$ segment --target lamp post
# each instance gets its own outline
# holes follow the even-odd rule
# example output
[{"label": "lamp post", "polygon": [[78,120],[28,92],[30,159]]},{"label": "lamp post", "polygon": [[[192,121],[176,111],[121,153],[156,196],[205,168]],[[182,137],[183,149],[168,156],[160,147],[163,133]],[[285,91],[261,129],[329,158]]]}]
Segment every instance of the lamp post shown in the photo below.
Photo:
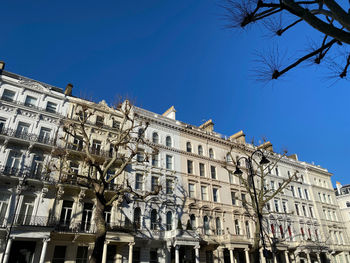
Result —
[{"label": "lamp post", "polygon": [[[238,166],[239,166],[239,161],[243,159],[246,161],[248,170],[248,177],[247,179],[251,181],[252,189],[253,187],[254,198],[256,209],[257,216],[260,229],[260,235],[262,243],[263,249],[263,254],[265,258],[269,258],[269,252],[266,248],[266,246],[262,225],[262,220],[263,218],[261,213],[260,213],[258,200],[257,198],[257,194],[255,186],[254,179],[253,161],[253,156],[257,153],[261,153],[262,157],[259,163],[261,165],[268,164],[270,161],[267,159],[262,151],[258,149],[258,150],[254,151],[250,156],[246,157],[240,157],[237,161],[236,169],[234,173],[236,175],[240,176],[244,173],[243,172]],[[260,260],[260,254],[258,249],[255,254],[255,261],[258,263]]]}]

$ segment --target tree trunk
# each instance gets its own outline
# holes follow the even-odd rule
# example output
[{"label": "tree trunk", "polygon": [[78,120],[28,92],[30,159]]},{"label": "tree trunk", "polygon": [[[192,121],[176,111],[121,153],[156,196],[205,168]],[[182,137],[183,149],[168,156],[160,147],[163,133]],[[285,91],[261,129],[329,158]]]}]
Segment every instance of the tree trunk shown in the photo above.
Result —
[{"label": "tree trunk", "polygon": [[106,228],[105,217],[104,219],[105,204],[103,195],[96,193],[96,209],[95,213],[94,222],[96,225],[95,241],[95,245],[89,262],[92,263],[101,263],[102,261],[103,250],[107,231]]}]

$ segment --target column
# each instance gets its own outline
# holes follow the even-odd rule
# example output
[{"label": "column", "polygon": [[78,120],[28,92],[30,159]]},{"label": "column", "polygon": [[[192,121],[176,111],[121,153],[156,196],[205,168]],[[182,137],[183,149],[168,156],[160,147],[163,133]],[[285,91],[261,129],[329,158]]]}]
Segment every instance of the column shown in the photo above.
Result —
[{"label": "column", "polygon": [[232,249],[229,250],[230,256],[230,263],[235,263],[234,250]]},{"label": "column", "polygon": [[179,263],[180,262],[179,259],[179,247],[177,244],[175,247],[175,263]]},{"label": "column", "polygon": [[218,262],[223,263],[224,263],[224,253],[223,248],[219,248],[217,249],[218,257]]},{"label": "column", "polygon": [[47,249],[47,246],[50,239],[49,238],[45,238],[44,240],[43,238],[43,245],[40,257],[40,259],[39,263],[44,263]]},{"label": "column", "polygon": [[200,263],[200,245],[197,245],[194,247],[195,251],[195,263]]},{"label": "column", "polygon": [[308,252],[306,252],[307,260],[308,263],[311,263],[310,253]]},{"label": "column", "polygon": [[274,263],[279,263],[277,261],[277,257],[275,253],[273,255],[273,259]]},{"label": "column", "polygon": [[300,263],[300,257],[299,253],[301,252],[297,251],[295,253],[295,261],[296,263]]},{"label": "column", "polygon": [[245,251],[246,263],[250,263],[249,250],[250,249],[245,249]]},{"label": "column", "polygon": [[103,250],[102,259],[102,263],[106,263],[107,257],[107,244],[108,246],[107,242],[104,242]]},{"label": "column", "polygon": [[285,261],[286,263],[290,263],[289,259],[289,255],[287,250],[284,252],[285,256]]},{"label": "column", "polygon": [[135,242],[130,242],[129,245],[129,255],[128,262],[131,263],[132,263],[133,257],[133,247],[135,244]]},{"label": "column", "polygon": [[167,245],[165,249],[165,263],[171,263],[171,245]]},{"label": "column", "polygon": [[3,263],[8,263],[10,253],[11,247],[13,240],[12,238],[9,238],[7,244],[5,252],[3,256]]}]

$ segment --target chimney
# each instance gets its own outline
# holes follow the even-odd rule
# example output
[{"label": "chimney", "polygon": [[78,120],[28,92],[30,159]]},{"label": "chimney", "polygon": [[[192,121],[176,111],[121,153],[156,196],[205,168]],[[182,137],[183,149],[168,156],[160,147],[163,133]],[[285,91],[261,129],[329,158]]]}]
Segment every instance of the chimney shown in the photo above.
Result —
[{"label": "chimney", "polygon": [[273,146],[271,142],[269,141],[266,142],[258,146],[258,149],[263,149],[268,151],[273,152]]},{"label": "chimney", "polygon": [[67,96],[71,96],[72,94],[73,85],[70,83],[68,83],[65,89],[64,94]]},{"label": "chimney", "polygon": [[203,124],[199,126],[199,128],[204,130],[207,131],[212,132],[214,129],[214,124],[212,120],[210,119],[204,123]]},{"label": "chimney", "polygon": [[245,135],[243,131],[242,130],[234,134],[229,137],[230,140],[236,140],[241,143],[245,143]]},{"label": "chimney", "polygon": [[341,190],[342,186],[340,182],[336,181],[336,186],[338,195],[341,195]]},{"label": "chimney", "polygon": [[1,75],[5,67],[5,62],[4,61],[0,61],[0,73]]},{"label": "chimney", "polygon": [[169,109],[162,114],[163,116],[174,120],[176,119],[176,111],[174,107],[175,106],[171,106]]}]

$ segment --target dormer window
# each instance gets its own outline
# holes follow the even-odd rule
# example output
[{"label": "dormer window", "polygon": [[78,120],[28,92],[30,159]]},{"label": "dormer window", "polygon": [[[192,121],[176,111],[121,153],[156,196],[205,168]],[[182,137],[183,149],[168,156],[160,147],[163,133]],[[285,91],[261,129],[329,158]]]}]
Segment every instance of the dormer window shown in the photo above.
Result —
[{"label": "dormer window", "polygon": [[156,144],[160,143],[159,142],[159,137],[158,133],[154,132],[152,135],[152,142]]}]

